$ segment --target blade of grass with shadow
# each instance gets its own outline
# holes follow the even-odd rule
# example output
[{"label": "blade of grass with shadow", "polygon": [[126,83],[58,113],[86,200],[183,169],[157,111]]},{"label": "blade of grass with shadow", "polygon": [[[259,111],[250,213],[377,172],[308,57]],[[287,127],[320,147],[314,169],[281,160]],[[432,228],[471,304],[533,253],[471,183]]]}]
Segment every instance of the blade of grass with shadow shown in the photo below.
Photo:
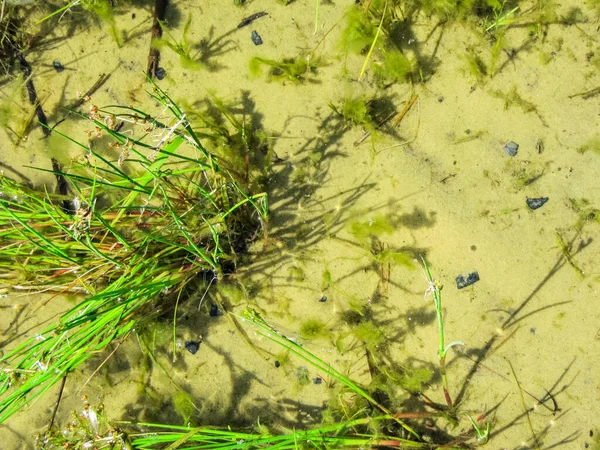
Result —
[{"label": "blade of grass with shadow", "polygon": [[318,357],[296,343],[284,336],[268,324],[257,312],[250,308],[244,311],[243,316],[232,314],[242,321],[249,322],[258,328],[257,334],[264,337],[289,351],[299,357],[304,361],[344,385],[376,407],[390,417],[415,438],[420,440],[420,437],[416,431],[402,420],[394,416],[389,410],[374,399],[367,391]]}]

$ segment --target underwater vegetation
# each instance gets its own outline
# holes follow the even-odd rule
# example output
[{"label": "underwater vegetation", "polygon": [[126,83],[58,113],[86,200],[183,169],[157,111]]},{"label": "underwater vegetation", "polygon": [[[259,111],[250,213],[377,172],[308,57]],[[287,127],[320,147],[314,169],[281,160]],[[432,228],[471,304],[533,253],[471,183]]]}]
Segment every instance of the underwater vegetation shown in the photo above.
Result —
[{"label": "underwater vegetation", "polygon": [[258,77],[262,76],[263,72],[262,68],[265,66],[269,68],[268,75],[269,80],[298,82],[311,81],[317,73],[318,67],[322,66],[323,62],[318,59],[311,58],[311,55],[301,54],[293,58],[284,58],[279,61],[260,57],[253,57],[249,63],[249,70],[252,75]]},{"label": "underwater vegetation", "polygon": [[[345,406],[328,408],[323,424],[308,429],[276,432],[258,422],[254,431],[237,431],[231,428],[177,426],[152,423],[136,423],[121,422],[118,427],[107,419],[102,404],[93,407],[84,397],[81,411],[73,412],[70,422],[59,432],[52,428],[36,438],[45,448],[52,449],[70,448],[84,442],[85,446],[109,444],[109,448],[130,448],[149,449],[167,445],[210,445],[219,448],[236,448],[249,449],[276,446],[283,448],[298,448],[299,444],[319,445],[323,448],[362,448],[369,446],[427,449],[440,448],[438,444],[422,438],[419,432],[408,423],[416,418],[430,419],[430,429],[432,421],[439,417],[441,413],[391,413],[377,398],[387,391],[387,384],[376,379],[366,388],[340,372],[300,345],[282,335],[251,309],[247,309],[242,316],[236,317],[256,329],[257,334],[288,351],[277,359],[285,363],[290,355],[307,365],[297,367],[296,374],[300,387],[311,384],[308,367],[316,369],[325,376],[333,386],[332,402],[342,401]],[[452,441],[453,446],[464,448],[487,442],[492,425],[482,415],[474,419],[467,414],[473,429]],[[401,380],[397,380],[406,389],[418,391],[420,385],[431,378],[430,371],[423,369],[407,369]],[[185,403],[179,408],[184,416],[191,413],[188,396],[182,394],[174,401]],[[368,415],[365,404],[376,410]],[[401,433],[394,431],[396,427],[400,427]]]},{"label": "underwater vegetation", "polygon": [[[228,102],[211,93],[204,102],[176,102],[162,89],[151,83],[149,93],[156,111],[130,105],[96,106],[89,97],[83,101],[87,112],[69,111],[71,118],[88,123],[87,139],[66,135],[59,123],[52,131],[80,152],[72,162],[53,161],[53,169],[40,169],[56,179],[61,190],[40,189],[0,174],[0,277],[11,285],[0,290],[0,297],[20,288],[62,293],[73,297],[75,305],[54,322],[0,354],[0,423],[6,420],[58,385],[96,354],[107,355],[108,346],[136,335],[145,357],[136,384],[158,415],[165,399],[145,388],[156,360],[144,334],[160,318],[175,335],[178,306],[219,282],[218,292],[237,307],[260,299],[261,283],[239,279],[239,285],[222,281],[250,258],[248,247],[261,239],[264,251],[278,245],[287,258],[288,247],[269,235],[269,199],[265,191],[271,177],[272,137],[255,125],[238,99]],[[277,299],[277,311],[263,314],[248,308],[241,316],[230,315],[219,301],[203,303],[238,327],[252,330],[242,341],[257,349],[268,341],[279,349],[265,358],[306,391],[322,383],[330,399],[322,408],[322,420],[301,428],[276,429],[257,421],[253,428],[193,426],[142,423],[110,422],[101,405],[93,406],[86,400],[64,429],[51,425],[38,442],[44,448],[268,448],[472,448],[487,441],[493,428],[489,410],[474,412],[451,382],[454,368],[447,360],[450,350],[462,341],[445,342],[444,320],[455,312],[441,301],[443,288],[422,258],[429,313],[422,315],[437,325],[436,352],[397,364],[389,358],[389,347],[402,326],[375,320],[376,301],[386,296],[392,266],[414,269],[421,252],[409,247],[397,248],[383,241],[403,224],[377,209],[367,219],[349,219],[345,227],[366,265],[359,270],[377,272],[377,287],[367,300],[351,298],[348,310],[333,318],[307,315],[298,322],[298,335],[310,342],[300,343],[283,335],[269,320],[289,317],[291,298]],[[405,109],[397,114],[384,90],[398,83],[424,83],[436,68],[415,39],[416,17],[432,19],[435,29],[459,22],[485,46],[468,46],[463,60],[470,74],[482,83],[499,72],[507,52],[506,32],[517,25],[528,28],[531,39],[543,39],[547,24],[559,19],[575,24],[584,19],[576,11],[560,19],[550,12],[550,1],[538,1],[526,8],[519,1],[366,0],[348,9],[339,44],[346,57],[364,62],[355,80],[370,74],[375,95],[353,93],[330,103],[335,123],[345,130],[361,126],[366,132],[355,146],[389,122],[394,129],[417,98],[409,85]],[[315,50],[287,58],[271,59],[256,56],[249,61],[250,74],[289,84],[315,82],[325,59],[315,57]],[[198,69],[202,63],[188,41],[191,15],[179,34],[161,24],[165,37],[152,40],[153,48],[176,52],[183,69]],[[50,21],[77,7],[101,18],[117,43],[113,1],[69,1],[44,19]],[[515,189],[522,189],[542,178],[548,166],[513,159],[504,166]],[[364,373],[357,374],[333,359],[324,361],[310,347],[320,339],[332,341],[342,355],[356,351]],[[344,294],[328,267],[310,289],[329,307],[337,294]],[[168,399],[184,424],[194,423],[198,411],[190,394],[180,389]],[[512,107],[537,114],[537,107],[511,86],[488,93]],[[566,232],[556,232],[556,243],[564,259],[578,275],[584,275]],[[571,202],[578,219],[575,229],[600,218],[591,201],[583,199]],[[291,182],[312,182],[310,170],[321,171],[316,150],[304,165],[295,166]],[[311,268],[294,262],[282,279],[291,284],[310,281]],[[5,96],[0,104],[0,125],[7,126],[20,90]],[[3,46],[0,63],[8,74],[16,68],[12,46]],[[201,337],[181,348],[173,340],[172,353],[199,351]],[[577,151],[600,153],[597,136],[591,136]],[[308,223],[293,230],[298,241],[314,232]],[[328,230],[333,212],[322,215],[328,239],[335,235]],[[9,130],[21,140],[27,130]],[[8,18],[16,2],[5,2]],[[590,56],[590,63],[597,67],[597,57]],[[291,169],[293,161],[285,161],[285,170]],[[482,135],[469,133],[465,141]],[[162,340],[172,336],[162,329]],[[438,393],[426,397],[438,385]]]},{"label": "underwater vegetation", "polygon": [[320,320],[315,318],[304,321],[301,325],[299,331],[302,338],[309,339],[326,336],[327,335],[326,324]]},{"label": "underwater vegetation", "polygon": [[506,36],[511,27],[527,27],[531,40],[544,39],[549,25],[556,23],[579,23],[586,20],[580,10],[574,9],[562,17],[556,15],[556,3],[552,0],[541,0],[530,4],[517,0],[475,0],[471,1],[453,0],[364,0],[348,10],[345,16],[345,23],[339,42],[340,49],[347,55],[354,54],[364,58],[363,68],[358,76],[359,81],[367,68],[371,70],[377,82],[384,86],[396,82],[424,82],[435,71],[436,65],[434,58],[423,53],[414,28],[422,15],[436,18],[439,28],[458,23],[477,41],[478,53],[469,48],[465,55],[466,69],[479,80],[496,75],[503,63],[513,57]]},{"label": "underwater vegetation", "polygon": [[332,109],[343,117],[345,121],[349,122],[353,126],[359,125],[367,127],[372,125],[372,119],[368,103],[370,102],[364,97],[348,97],[343,100],[340,110],[331,105]]},{"label": "underwater vegetation", "polygon": [[369,98],[365,95],[348,95],[340,100],[340,103],[329,102],[329,106],[333,112],[343,119],[343,129],[351,128],[359,126],[370,134],[374,134],[378,124],[384,121],[382,115],[389,115],[390,105],[385,101]]},{"label": "underwater vegetation", "polygon": [[169,48],[179,56],[182,67],[189,69],[197,70],[203,67],[199,59],[199,55],[192,55],[192,46],[188,42],[187,38],[193,17],[189,15],[182,32],[181,39],[177,40],[169,31],[165,24],[159,22],[163,32],[167,34],[168,38],[155,38],[152,42],[152,46],[159,50],[166,48]]},{"label": "underwater vegetation", "polygon": [[116,25],[114,17],[113,9],[115,2],[108,0],[74,0],[72,1],[68,1],[66,5],[60,7],[53,12],[41,19],[40,23],[53,18],[61,17],[72,9],[82,8],[102,20],[107,26],[109,30],[109,33],[118,45],[120,45],[121,41]]},{"label": "underwater vegetation", "polygon": [[583,154],[589,151],[591,151],[599,155],[600,155],[600,135],[596,134],[596,135],[591,136],[586,142],[577,149],[578,152]]},{"label": "underwater vegetation", "polygon": [[388,14],[386,2],[381,10],[381,2],[374,2],[369,5],[368,11],[358,6],[351,9],[346,16],[346,25],[341,34],[339,45],[343,52],[351,54],[366,55],[359,78],[360,79],[370,63],[377,80],[380,84],[411,81],[411,76],[418,73],[417,62],[409,58],[402,48],[402,43],[394,39],[392,30],[393,24],[393,13]]}]

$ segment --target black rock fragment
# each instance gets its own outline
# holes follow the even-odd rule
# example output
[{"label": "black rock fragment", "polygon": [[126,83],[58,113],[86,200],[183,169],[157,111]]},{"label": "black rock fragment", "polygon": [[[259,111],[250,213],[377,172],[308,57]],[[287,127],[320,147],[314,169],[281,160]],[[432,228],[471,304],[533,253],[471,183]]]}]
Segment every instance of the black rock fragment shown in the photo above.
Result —
[{"label": "black rock fragment", "polygon": [[526,203],[529,208],[533,210],[535,210],[541,207],[546,203],[548,202],[549,198],[547,197],[540,197],[538,198],[526,198]]},{"label": "black rock fragment", "polygon": [[327,300],[327,296],[323,295],[319,300],[319,302],[326,302]]},{"label": "black rock fragment", "polygon": [[165,78],[167,74],[166,70],[164,68],[160,67],[157,67],[155,71],[155,75],[158,80],[161,80]]},{"label": "black rock fragment", "polygon": [[456,280],[457,288],[460,289],[464,288],[471,285],[480,280],[479,276],[477,271],[471,273],[465,277],[464,275],[457,275]]},{"label": "black rock fragment", "polygon": [[213,303],[212,302],[209,313],[211,317],[216,317],[221,316],[223,315],[223,311],[219,308],[217,304]]},{"label": "black rock fragment", "polygon": [[63,71],[64,71],[64,67],[60,62],[55,60],[52,64],[55,70],[59,73]]},{"label": "black rock fragment", "polygon": [[254,45],[258,46],[263,44],[262,38],[261,37],[258,33],[257,31],[253,30],[251,33],[251,38]]},{"label": "black rock fragment", "polygon": [[274,361],[276,362],[274,364],[276,368],[279,368],[281,365],[282,364],[278,361]]},{"label": "black rock fragment", "polygon": [[316,377],[313,379],[313,383],[316,385],[318,385],[322,384],[323,380],[321,377]]},{"label": "black rock fragment", "polygon": [[518,144],[512,141],[509,141],[504,147],[505,152],[510,156],[513,157],[517,154],[519,146]]},{"label": "black rock fragment", "polygon": [[185,343],[185,348],[193,355],[197,353],[200,347],[201,341],[188,341],[186,342]]}]

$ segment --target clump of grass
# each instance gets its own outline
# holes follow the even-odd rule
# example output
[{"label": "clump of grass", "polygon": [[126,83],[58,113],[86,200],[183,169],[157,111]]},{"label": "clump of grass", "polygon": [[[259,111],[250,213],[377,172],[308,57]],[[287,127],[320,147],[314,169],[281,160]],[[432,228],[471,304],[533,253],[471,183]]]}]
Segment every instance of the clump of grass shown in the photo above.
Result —
[{"label": "clump of grass", "polygon": [[[70,171],[49,170],[72,186],[73,194],[53,194],[35,191],[4,176],[0,177],[0,273],[27,289],[91,294],[63,315],[58,322],[25,340],[0,358],[0,423],[43,394],[64,376],[117,339],[123,339],[152,316],[161,303],[173,304],[180,295],[201,285],[206,277],[218,278],[235,268],[237,251],[245,245],[239,238],[254,233],[267,219],[266,194],[246,192],[246,180],[220,167],[220,161],[203,146],[181,109],[155,84],[151,95],[171,116],[167,124],[138,109],[118,105],[101,109],[91,104],[89,116],[83,115],[99,133],[113,140],[111,146],[119,155],[115,162],[71,137],[64,136],[86,152]],[[119,121],[133,126],[132,134],[120,132]]]}]

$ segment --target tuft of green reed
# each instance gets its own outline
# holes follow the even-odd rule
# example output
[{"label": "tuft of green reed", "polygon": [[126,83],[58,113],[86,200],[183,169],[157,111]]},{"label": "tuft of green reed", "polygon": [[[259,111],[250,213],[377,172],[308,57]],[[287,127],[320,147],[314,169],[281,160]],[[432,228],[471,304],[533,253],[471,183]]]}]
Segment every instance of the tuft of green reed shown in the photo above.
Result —
[{"label": "tuft of green reed", "polygon": [[221,160],[203,146],[184,113],[165,92],[153,84],[150,96],[164,107],[160,117],[170,116],[160,121],[152,115],[133,107],[116,105],[100,108],[91,104],[89,115],[83,115],[98,134],[111,141],[111,149],[119,155],[114,161],[71,137],[64,138],[83,150],[83,154],[70,170],[49,171],[71,185],[72,194],[51,194],[49,189],[37,191],[4,176],[0,177],[0,274],[10,279],[13,287],[41,292],[48,290],[89,294],[56,322],[20,343],[0,357],[0,423],[37,398],[94,354],[103,351],[111,342],[125,338],[164,305],[174,304],[176,298],[201,284],[206,277],[218,278],[235,267],[240,240],[267,222],[267,194],[247,192],[247,180],[221,167]]},{"label": "tuft of green reed", "polygon": [[453,402],[449,392],[446,368],[446,359],[447,353],[454,345],[464,345],[463,341],[453,341],[446,345],[445,342],[442,301],[442,297],[441,293],[443,288],[442,284],[434,280],[425,259],[421,257],[427,282],[429,286],[426,291],[426,295],[431,295],[435,306],[438,330],[438,354],[440,373],[442,380],[442,384],[445,400],[448,407],[453,407]]}]

